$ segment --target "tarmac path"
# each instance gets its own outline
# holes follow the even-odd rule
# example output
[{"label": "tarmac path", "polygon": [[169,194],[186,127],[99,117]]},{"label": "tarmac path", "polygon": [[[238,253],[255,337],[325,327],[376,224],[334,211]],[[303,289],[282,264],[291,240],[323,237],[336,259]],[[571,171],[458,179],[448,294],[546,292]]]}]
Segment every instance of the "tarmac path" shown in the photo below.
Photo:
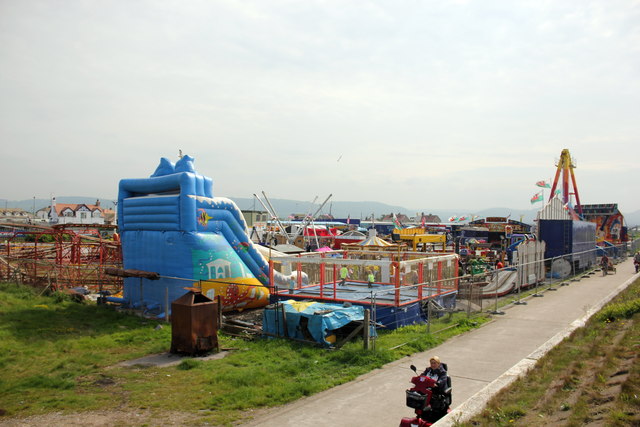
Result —
[{"label": "tarmac path", "polygon": [[245,426],[298,426],[398,426],[402,418],[412,416],[413,410],[405,406],[405,391],[410,385],[409,380],[415,374],[408,368],[412,364],[423,370],[431,355],[437,355],[447,364],[452,381],[453,395],[452,414],[438,422],[437,426],[453,425],[455,420],[465,419],[482,409],[489,398],[529,369],[543,355],[572,331],[584,324],[587,319],[640,275],[635,273],[632,258],[617,264],[617,273],[602,277],[599,272],[565,286],[558,287],[556,291],[545,291],[542,298],[529,297],[526,305],[513,305],[503,308],[505,315],[495,315],[493,320],[477,329],[453,338],[433,349],[398,360],[347,383],[292,403],[263,412]]}]

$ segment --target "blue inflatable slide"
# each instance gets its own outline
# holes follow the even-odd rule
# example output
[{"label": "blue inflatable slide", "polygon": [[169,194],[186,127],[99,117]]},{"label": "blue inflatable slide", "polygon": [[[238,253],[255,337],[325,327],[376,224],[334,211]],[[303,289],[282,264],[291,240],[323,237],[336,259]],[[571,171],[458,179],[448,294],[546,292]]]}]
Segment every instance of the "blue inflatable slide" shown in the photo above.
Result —
[{"label": "blue inflatable slide", "polygon": [[184,155],[176,164],[163,157],[155,172],[149,178],[120,180],[117,213],[124,268],[156,272],[161,276],[159,280],[124,278],[123,303],[130,307],[145,310],[164,318],[166,301],[170,303],[184,294],[187,287],[199,286],[209,298],[221,297],[223,310],[237,310],[267,305],[269,297],[268,286],[269,265],[248,237],[244,217],[232,199],[213,197],[213,182],[211,178],[197,174],[194,168],[194,158]]}]

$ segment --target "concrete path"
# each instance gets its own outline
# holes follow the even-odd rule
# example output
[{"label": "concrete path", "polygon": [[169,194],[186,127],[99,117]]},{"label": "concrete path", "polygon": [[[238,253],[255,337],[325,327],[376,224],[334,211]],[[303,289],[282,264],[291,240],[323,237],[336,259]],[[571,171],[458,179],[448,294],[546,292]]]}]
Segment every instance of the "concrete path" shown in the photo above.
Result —
[{"label": "concrete path", "polygon": [[513,305],[504,309],[505,315],[495,315],[492,321],[478,329],[451,339],[434,349],[396,361],[347,383],[318,394],[269,411],[246,425],[251,426],[377,426],[398,426],[402,417],[413,415],[412,409],[405,406],[405,392],[414,373],[408,368],[412,363],[420,369],[426,367],[430,355],[438,355],[448,365],[453,387],[453,412],[436,425],[453,425],[454,421],[466,419],[482,408],[491,396],[525,372],[543,355],[626,287],[636,278],[632,258],[617,265],[617,272],[604,277],[597,273],[552,291],[543,292],[543,297],[526,299],[528,305]]}]

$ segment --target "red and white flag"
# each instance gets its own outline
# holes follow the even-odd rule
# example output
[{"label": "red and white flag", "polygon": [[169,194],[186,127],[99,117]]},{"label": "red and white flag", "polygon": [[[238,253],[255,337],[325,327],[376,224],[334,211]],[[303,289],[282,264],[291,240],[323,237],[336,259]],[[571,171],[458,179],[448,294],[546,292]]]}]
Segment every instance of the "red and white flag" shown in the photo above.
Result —
[{"label": "red and white flag", "polygon": [[536,193],[530,200],[531,204],[533,204],[537,202],[543,201],[543,197],[542,192],[538,192],[540,193]]}]

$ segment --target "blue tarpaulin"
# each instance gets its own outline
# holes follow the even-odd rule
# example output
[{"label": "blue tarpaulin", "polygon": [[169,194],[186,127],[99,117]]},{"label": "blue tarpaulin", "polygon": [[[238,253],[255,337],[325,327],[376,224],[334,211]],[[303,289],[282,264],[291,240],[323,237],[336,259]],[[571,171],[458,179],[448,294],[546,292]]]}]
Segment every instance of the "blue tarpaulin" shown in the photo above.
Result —
[{"label": "blue tarpaulin", "polygon": [[265,307],[263,318],[263,332],[272,335],[284,336],[285,332],[282,312],[284,309],[286,320],[286,335],[291,338],[316,341],[325,345],[331,345],[336,342],[334,331],[354,321],[364,321],[364,308],[360,306],[346,306],[335,304],[289,300],[281,302],[276,306]]}]

